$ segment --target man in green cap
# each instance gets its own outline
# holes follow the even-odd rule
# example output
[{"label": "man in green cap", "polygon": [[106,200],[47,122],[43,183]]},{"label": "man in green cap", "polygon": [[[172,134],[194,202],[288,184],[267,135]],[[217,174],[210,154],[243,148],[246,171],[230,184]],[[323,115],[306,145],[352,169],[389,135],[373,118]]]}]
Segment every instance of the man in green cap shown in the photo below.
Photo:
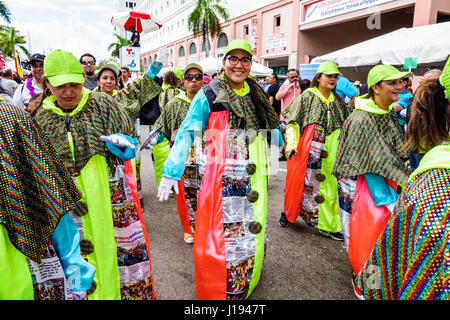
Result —
[{"label": "man in green cap", "polygon": [[236,39],[228,43],[222,63],[224,71],[198,92],[192,102],[186,116],[179,129],[168,158],[164,165],[162,178],[158,191],[158,198],[162,201],[167,200],[172,188],[178,193],[179,183],[187,169],[186,164],[191,146],[197,142],[196,137],[203,137],[203,148],[197,149],[195,161],[197,167],[192,176],[197,175],[201,185],[197,195],[194,248],[195,274],[195,286],[198,299],[224,300],[229,299],[244,299],[248,297],[259,282],[264,254],[265,230],[267,215],[267,136],[262,135],[272,129],[272,141],[283,144],[277,138],[282,137],[278,129],[280,121],[263,90],[249,75],[252,63],[252,48],[246,40]]},{"label": "man in green cap", "polygon": [[[150,148],[153,149],[152,145],[156,146],[164,141],[164,137],[173,144],[178,130],[182,122],[185,118],[193,99],[203,86],[203,70],[201,66],[196,63],[190,63],[185,67],[183,75],[183,83],[186,90],[186,94],[182,91],[167,103],[160,116],[153,126],[149,136],[152,136],[159,128],[159,132],[150,142]],[[184,176],[184,181],[179,183],[180,189],[184,188],[186,192],[181,192],[177,195],[178,201],[178,210],[184,233],[183,239],[187,243],[193,243],[193,229],[195,221],[198,185],[196,178],[198,174],[192,175]],[[162,177],[162,167],[167,157],[162,161],[158,161],[158,157],[154,157],[155,161],[155,175]],[[190,156],[186,165],[189,172],[196,171],[197,166]],[[191,150],[191,155],[195,156],[195,150]]]}]

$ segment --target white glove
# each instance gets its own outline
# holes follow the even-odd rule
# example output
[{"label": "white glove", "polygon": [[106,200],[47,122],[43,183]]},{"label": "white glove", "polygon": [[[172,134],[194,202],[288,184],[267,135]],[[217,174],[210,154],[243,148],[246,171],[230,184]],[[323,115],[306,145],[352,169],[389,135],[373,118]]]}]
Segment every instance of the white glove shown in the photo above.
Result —
[{"label": "white glove", "polygon": [[100,136],[100,139],[107,142],[111,142],[110,143],[120,147],[128,147],[132,149],[135,149],[135,145],[130,142],[124,137],[118,134],[111,134],[113,135],[105,136]]},{"label": "white glove", "polygon": [[168,178],[164,176],[163,176],[160,182],[158,190],[158,197],[159,201],[164,201],[168,199],[171,192],[173,186],[176,194],[180,193],[179,192],[178,187],[178,181],[174,179]]},{"label": "white glove", "polygon": [[167,48],[164,47],[159,50],[157,57],[155,61],[160,63],[160,64],[164,65],[167,60],[169,56],[169,52]]}]

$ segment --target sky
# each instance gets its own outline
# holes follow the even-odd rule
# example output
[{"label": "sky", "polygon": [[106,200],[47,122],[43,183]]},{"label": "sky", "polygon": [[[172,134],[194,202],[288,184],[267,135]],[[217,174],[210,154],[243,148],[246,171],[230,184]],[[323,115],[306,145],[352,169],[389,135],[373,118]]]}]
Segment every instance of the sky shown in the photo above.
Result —
[{"label": "sky", "polygon": [[11,12],[12,16],[10,25],[19,30],[21,35],[25,37],[31,44],[31,54],[36,53],[47,54],[53,50],[60,49],[71,51],[77,58],[87,52],[93,54],[98,61],[111,58],[111,53],[107,49],[110,43],[115,42],[114,27],[110,22],[114,11],[114,0],[38,0],[3,0]]}]

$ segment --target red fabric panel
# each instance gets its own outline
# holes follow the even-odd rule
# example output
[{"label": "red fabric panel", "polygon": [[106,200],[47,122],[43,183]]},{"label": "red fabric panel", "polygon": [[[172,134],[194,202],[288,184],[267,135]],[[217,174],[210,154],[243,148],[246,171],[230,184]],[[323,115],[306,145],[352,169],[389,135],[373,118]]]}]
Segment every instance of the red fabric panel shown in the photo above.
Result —
[{"label": "red fabric panel", "polygon": [[294,223],[300,214],[301,205],[303,194],[307,163],[308,161],[310,148],[314,134],[315,124],[311,124],[304,128],[303,134],[300,138],[297,148],[297,153],[294,157],[287,161],[287,170],[285,186],[285,195],[284,204],[286,217],[289,222]]},{"label": "red fabric panel", "polygon": [[355,273],[358,274],[368,259],[379,237],[384,230],[391,216],[391,212],[384,206],[375,206],[375,205],[363,175],[357,177],[355,193],[350,220],[350,229],[348,253],[350,262]]},{"label": "red fabric panel", "polygon": [[153,299],[156,300],[156,295],[154,289],[152,273],[152,268],[151,264],[150,251],[149,240],[146,226],[141,207],[136,180],[134,173],[133,166],[130,159],[129,161],[124,162],[124,171],[127,182],[130,188],[139,219],[144,236],[147,250],[148,254],[150,269],[150,276],[152,284]]},{"label": "red fabric panel", "polygon": [[229,115],[228,111],[222,111],[220,112],[211,112],[209,116],[208,128],[207,151],[207,157],[204,176],[202,180],[202,184],[198,196],[198,203],[194,239],[194,244],[195,278],[197,297],[200,300],[226,300],[227,279],[226,256],[223,223],[223,209],[222,205],[223,185],[222,181],[223,177],[226,153],[226,145],[228,129]]},{"label": "red fabric panel", "polygon": [[130,13],[130,17],[137,18],[145,19],[146,20],[150,19],[150,15],[147,13],[131,11],[128,13]]},{"label": "red fabric panel", "polygon": [[188,212],[188,210],[185,197],[185,192],[183,178],[180,178],[182,179],[178,182],[178,186],[179,192],[176,197],[177,200],[178,212],[180,219],[181,224],[185,233],[192,233],[192,229],[190,223]]}]

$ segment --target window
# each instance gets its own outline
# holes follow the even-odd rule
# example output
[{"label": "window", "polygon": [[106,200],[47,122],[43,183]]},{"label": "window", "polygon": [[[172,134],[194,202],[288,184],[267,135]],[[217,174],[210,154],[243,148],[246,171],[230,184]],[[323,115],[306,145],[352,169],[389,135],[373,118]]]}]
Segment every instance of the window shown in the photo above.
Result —
[{"label": "window", "polygon": [[[206,46],[207,42],[205,40],[202,45],[202,52],[206,52]],[[208,43],[209,45],[209,40]],[[210,44],[209,47],[210,49]]]},{"label": "window", "polygon": [[246,40],[248,40],[249,28],[249,26],[248,25],[244,25],[243,28],[243,38]]},{"label": "window", "polygon": [[195,43],[194,42],[192,43],[191,44],[189,48],[189,54],[192,55],[197,53],[197,51]]},{"label": "window", "polygon": [[184,57],[185,55],[185,51],[183,46],[180,46],[179,51],[179,57]]},{"label": "window", "polygon": [[274,15],[274,19],[273,32],[275,34],[280,32],[281,22],[281,17],[280,15],[276,15],[275,17]]},{"label": "window", "polygon": [[228,39],[226,34],[225,33],[221,33],[218,39],[217,48],[219,48],[226,47],[228,44]]}]

